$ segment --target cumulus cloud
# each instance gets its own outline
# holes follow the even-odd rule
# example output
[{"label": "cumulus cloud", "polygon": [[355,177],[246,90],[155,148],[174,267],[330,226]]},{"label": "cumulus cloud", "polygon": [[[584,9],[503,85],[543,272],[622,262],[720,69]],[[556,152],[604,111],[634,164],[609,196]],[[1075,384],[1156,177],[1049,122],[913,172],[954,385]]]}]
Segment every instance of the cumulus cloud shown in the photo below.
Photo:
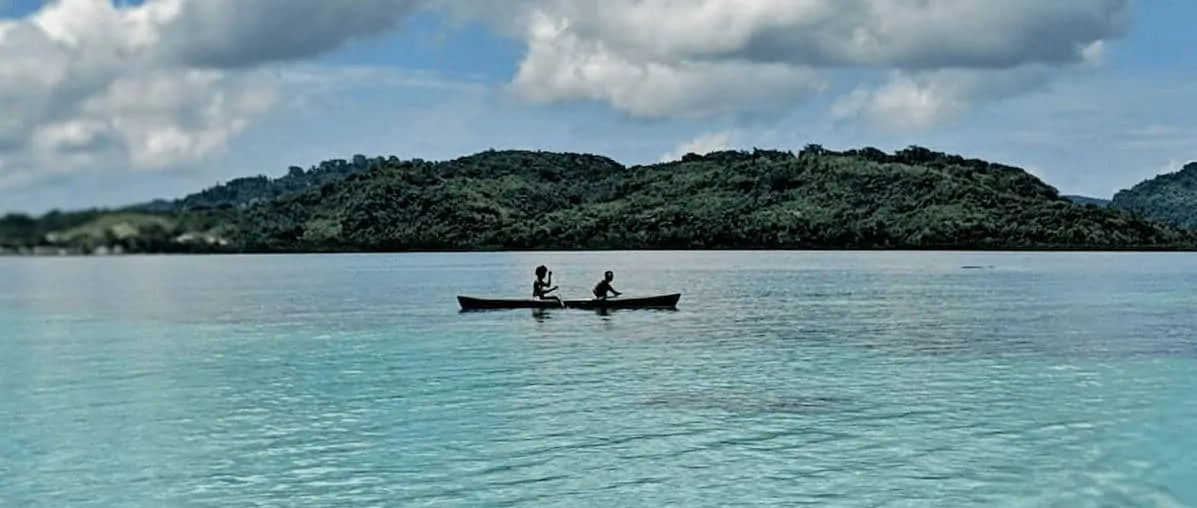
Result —
[{"label": "cumulus cloud", "polygon": [[1002,100],[1047,84],[1051,74],[1048,68],[1041,66],[1028,66],[1006,70],[967,70],[955,69],[921,72],[893,71],[888,83],[876,88],[862,87],[843,97],[832,106],[831,115],[837,119],[861,119],[881,128],[893,130],[912,130],[926,129],[961,117],[969,112],[975,104]]},{"label": "cumulus cloud", "polygon": [[[875,91],[859,91],[847,100],[865,103],[874,96],[872,110],[915,108],[925,123],[953,117],[974,101],[1003,96],[1003,91],[986,91],[968,82],[982,80],[1017,81],[1042,70],[1099,61],[1105,41],[1123,36],[1129,26],[1130,0],[1008,0],[997,4],[991,0],[753,0],[516,0],[500,9],[477,2],[456,4],[525,39],[530,46],[512,85],[521,96],[546,103],[583,99],[602,101],[634,116],[653,118],[710,116],[749,108],[766,109],[786,107],[825,89],[826,75],[840,69],[865,68],[899,71],[894,80]],[[976,93],[943,91],[967,87]]]},{"label": "cumulus cloud", "polygon": [[988,0],[758,0],[750,3],[739,0],[544,0],[537,2],[539,12],[570,20],[571,32],[584,38],[605,41],[617,52],[671,60],[702,58],[733,59],[824,67],[863,66],[929,69],[948,67],[1006,68],[1029,63],[1059,64],[1080,61],[1085,48],[1094,41],[1123,35],[1129,24],[1130,0],[1008,0],[997,4]]},{"label": "cumulus cloud", "polygon": [[832,111],[838,118],[866,120],[895,127],[931,126],[966,114],[976,103],[997,100],[1041,86],[1062,66],[1099,64],[1106,44],[1127,31],[1131,0],[809,0],[510,0],[501,3],[470,0],[361,0],[334,2],[319,0],[149,0],[131,7],[116,7],[111,0],[56,0],[26,18],[0,20],[0,170],[0,183],[27,182],[41,175],[101,167],[140,169],[175,167],[219,154],[227,144],[277,104],[280,82],[298,76],[267,69],[333,51],[353,41],[394,30],[417,9],[438,7],[487,21],[499,33],[522,40],[528,47],[508,87],[517,95],[538,104],[583,100],[602,102],[635,118],[690,119],[747,113],[777,114],[829,89],[839,70],[865,68],[889,75],[888,81],[843,97]]},{"label": "cumulus cloud", "polygon": [[[569,20],[550,17],[542,13],[535,17],[529,28],[528,55],[520,65],[512,85],[523,98],[543,103],[582,99],[603,101],[636,117],[649,118],[699,118],[724,113],[773,110],[822,90],[826,85],[820,76],[806,69],[777,64],[758,64],[736,61],[646,61],[611,51],[602,41],[587,40],[569,32]],[[744,86],[745,76],[751,76],[753,86]]]},{"label": "cumulus cloud", "polygon": [[391,30],[421,1],[413,0],[366,0],[337,4],[316,0],[263,0],[246,3],[227,0],[151,0],[134,7],[118,7],[109,0],[56,0],[25,18],[0,20],[0,122],[0,186],[26,185],[39,179],[84,170],[114,168],[133,170],[170,168],[212,157],[277,103],[279,83],[287,77],[262,69],[264,64],[307,58],[334,49],[351,40]]},{"label": "cumulus cloud", "polygon": [[104,0],[64,0],[49,4],[27,19],[0,22],[0,108],[6,113],[0,123],[0,185],[18,185],[55,173],[66,173],[104,163],[119,164],[126,161],[135,167],[159,167],[211,154],[242,126],[241,115],[251,115],[269,103],[269,95],[257,93],[253,85],[226,78],[218,73],[204,75],[170,69],[156,60],[152,47],[154,41],[153,16],[161,12],[158,5],[123,12]]}]

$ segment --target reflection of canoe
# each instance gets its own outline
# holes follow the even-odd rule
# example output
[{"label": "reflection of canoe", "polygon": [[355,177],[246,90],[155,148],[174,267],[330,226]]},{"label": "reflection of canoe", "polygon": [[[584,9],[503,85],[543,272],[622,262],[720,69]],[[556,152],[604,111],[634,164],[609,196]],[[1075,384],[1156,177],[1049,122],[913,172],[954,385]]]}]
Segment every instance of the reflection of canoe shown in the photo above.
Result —
[{"label": "reflection of canoe", "polygon": [[675,308],[681,296],[680,293],[647,297],[627,298],[612,298],[605,300],[594,299],[578,300],[567,300],[563,302],[565,307],[577,309],[670,309]]},{"label": "reflection of canoe", "polygon": [[561,308],[562,304],[556,300],[524,299],[500,299],[478,298],[466,296],[458,296],[457,298],[462,309],[467,310],[498,309],[526,309],[549,308]]}]

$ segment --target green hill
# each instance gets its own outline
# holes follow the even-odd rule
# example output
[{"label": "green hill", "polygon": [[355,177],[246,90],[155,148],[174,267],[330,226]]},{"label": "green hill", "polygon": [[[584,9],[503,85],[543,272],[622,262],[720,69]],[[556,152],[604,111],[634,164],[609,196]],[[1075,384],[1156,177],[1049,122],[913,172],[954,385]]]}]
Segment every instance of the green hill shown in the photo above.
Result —
[{"label": "green hill", "polygon": [[336,183],[252,207],[238,215],[233,243],[251,251],[363,250],[370,251],[505,249],[842,248],[967,249],[1135,249],[1186,248],[1193,244],[1193,235],[1120,212],[1075,204],[1022,169],[912,147],[890,155],[874,148],[836,153],[813,145],[796,154],[774,151],[720,152],[667,163],[630,167],[596,155],[518,151],[490,151],[444,162],[407,161],[380,165]]},{"label": "green hill", "polygon": [[1159,175],[1115,194],[1111,202],[1111,207],[1127,211],[1174,226],[1190,229],[1197,229],[1197,162],[1188,164],[1178,171]]},{"label": "green hill", "polygon": [[1065,198],[1075,203],[1084,205],[1085,204],[1091,204],[1100,207],[1108,207],[1111,200],[1079,195],[1064,195]]},{"label": "green hill", "polygon": [[137,213],[122,211],[105,211],[89,210],[74,212],[53,212],[38,219],[13,213],[0,219],[0,250],[18,250],[42,247],[79,254],[93,253],[97,248],[118,249],[125,252],[176,253],[217,251],[229,248],[225,238],[229,225],[213,215],[194,213]]},{"label": "green hill", "polygon": [[812,144],[799,153],[762,150],[690,154],[675,162],[629,167],[599,155],[522,151],[489,151],[447,161],[379,159],[341,177],[248,202],[239,197],[190,210],[117,216],[96,211],[31,218],[13,215],[0,220],[0,245],[51,245],[82,251],[107,242],[135,252],[286,252],[535,249],[1038,249],[1134,250],[1189,249],[1196,245],[1194,234],[1127,213],[1075,203],[1022,169],[913,147],[890,154],[872,148],[834,152]]},{"label": "green hill", "polygon": [[[248,205],[284,196],[310,188],[339,181],[351,174],[365,170],[372,166],[386,163],[388,159],[381,157],[370,158],[357,154],[351,160],[335,159],[327,160],[306,170],[296,166],[290,167],[285,175],[275,178],[264,175],[237,178],[173,201],[161,200],[127,207],[123,211],[149,213],[158,213],[203,210],[212,208]],[[393,155],[389,160],[394,163],[400,162]]]}]

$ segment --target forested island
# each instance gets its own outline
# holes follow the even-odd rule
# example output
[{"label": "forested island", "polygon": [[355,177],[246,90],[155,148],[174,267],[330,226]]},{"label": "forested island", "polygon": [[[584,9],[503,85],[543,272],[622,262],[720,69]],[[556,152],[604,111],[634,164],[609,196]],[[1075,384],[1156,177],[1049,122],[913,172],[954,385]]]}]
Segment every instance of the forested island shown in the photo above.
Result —
[{"label": "forested island", "polygon": [[446,161],[356,156],[349,160],[332,160],[308,169],[293,167],[282,178],[244,177],[174,201],[159,201],[112,210],[53,212],[40,217],[11,214],[0,219],[0,249],[10,253],[237,253],[623,249],[966,249],[989,250],[1192,250],[1197,244],[1197,234],[1179,224],[1166,224],[1132,208],[1065,195],[1020,168],[913,147],[891,153],[872,148],[837,151],[810,144],[799,152],[760,150],[689,154],[677,161],[628,167],[600,155],[513,150],[484,152]]},{"label": "forested island", "polygon": [[1197,163],[1190,163],[1175,172],[1160,175],[1142,182],[1128,189],[1120,191],[1113,196],[1110,206],[1156,220],[1169,225],[1190,229],[1197,229]]}]

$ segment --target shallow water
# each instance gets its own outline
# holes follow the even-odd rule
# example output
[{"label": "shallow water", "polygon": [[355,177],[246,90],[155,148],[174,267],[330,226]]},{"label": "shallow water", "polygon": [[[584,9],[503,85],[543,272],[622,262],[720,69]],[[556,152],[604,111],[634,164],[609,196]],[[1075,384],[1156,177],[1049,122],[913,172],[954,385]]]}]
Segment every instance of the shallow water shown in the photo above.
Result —
[{"label": "shallow water", "polygon": [[[1197,256],[1164,254],[837,253],[611,253],[0,259],[0,506],[495,506],[720,506],[735,505],[908,506],[1197,506],[1197,318]],[[582,297],[607,268],[627,295],[683,291],[678,311],[458,311],[454,295],[521,296],[530,291],[532,267],[547,262],[566,297]]]}]

